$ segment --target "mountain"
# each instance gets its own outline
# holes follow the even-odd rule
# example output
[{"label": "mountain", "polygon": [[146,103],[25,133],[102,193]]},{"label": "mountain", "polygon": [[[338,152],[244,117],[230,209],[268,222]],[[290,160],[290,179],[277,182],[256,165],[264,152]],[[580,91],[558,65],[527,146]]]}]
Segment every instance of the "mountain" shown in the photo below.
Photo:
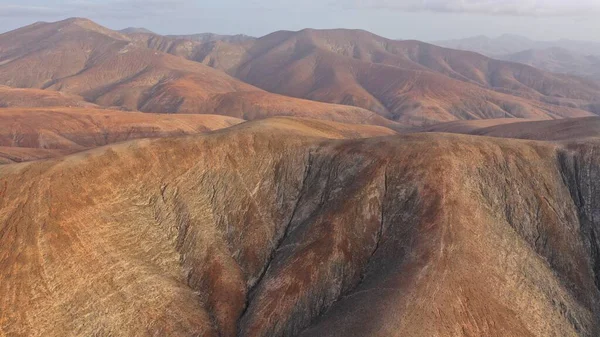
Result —
[{"label": "mountain", "polygon": [[461,119],[480,119],[513,117],[544,119],[591,116],[596,112],[600,94],[600,85],[574,77],[548,73],[528,66],[490,59],[477,54],[441,48],[416,41],[392,41],[364,31],[348,30],[305,30],[298,32],[277,32],[255,40],[202,42],[152,34],[121,34],[84,19],[70,19],[55,23],[39,23],[0,35],[0,84],[12,87],[45,89],[82,97],[85,101],[106,107],[117,107],[148,112],[221,114],[244,119],[252,119],[283,115],[324,119],[352,123],[368,123],[400,129],[400,125],[424,125]]},{"label": "mountain", "polygon": [[521,36],[509,34],[505,34],[495,38],[491,38],[483,35],[468,38],[442,41],[437,41],[431,42],[435,45],[453,49],[476,52],[491,57],[496,57],[502,55],[511,54],[524,51],[530,49],[534,49],[539,48],[539,42]]},{"label": "mountain", "polygon": [[298,32],[277,32],[253,41],[236,44],[220,42],[210,43],[179,42],[158,37],[148,47],[179,55],[221,69],[245,82],[274,93],[325,102],[357,106],[374,111],[386,118],[406,124],[427,124],[458,119],[473,119],[511,117],[538,118],[583,117],[592,113],[581,111],[600,98],[600,85],[579,78],[549,73],[524,65],[492,59],[473,53],[442,48],[416,41],[392,41],[364,31],[348,30],[305,30]]},{"label": "mountain", "polygon": [[129,27],[118,31],[119,33],[126,34],[155,34],[155,33],[145,28],[139,27]]},{"label": "mountain", "polygon": [[538,41],[529,39],[521,36],[509,34],[505,34],[495,38],[483,36],[478,36],[469,38],[443,41],[435,41],[433,44],[449,48],[476,52],[485,55],[492,57],[497,57],[503,55],[517,53],[532,49],[544,49],[557,48],[564,49],[576,54],[585,55],[593,55],[600,56],[600,42],[570,40],[566,39],[551,41]]},{"label": "mountain", "polygon": [[[357,106],[374,111],[387,118],[406,124],[429,124],[441,121],[502,117],[548,118],[585,116],[596,111],[588,107],[598,99],[599,85],[577,78],[547,73],[514,63],[497,61],[474,54],[441,48],[415,41],[391,41],[364,31],[342,30],[304,30],[299,32],[277,32],[258,39],[236,43],[219,41],[201,42],[163,36],[143,34],[135,37],[138,42],[150,48],[196,61],[224,71],[246,82],[271,92],[325,102]],[[435,92],[445,92],[443,96]]]},{"label": "mountain", "polygon": [[219,114],[246,119],[280,115],[295,115],[328,119],[354,123],[370,123],[382,125],[395,124],[369,111],[359,108],[310,102],[272,94],[240,81],[220,71],[198,63],[147,48],[125,35],[105,28],[85,19],[74,18],[54,23],[39,23],[0,35],[0,84],[12,87],[41,89],[79,96],[88,102],[107,107],[115,107],[146,112]]},{"label": "mountain", "polygon": [[108,144],[141,138],[151,138],[186,135],[201,133],[232,126],[245,121],[225,116],[205,115],[164,115],[94,109],[90,108],[74,108],[56,107],[54,108],[8,108],[0,109],[0,163],[25,161],[59,156],[70,153],[79,152]]},{"label": "mountain", "polygon": [[[11,336],[303,336],[598,336],[600,332],[600,217],[600,164],[598,140],[560,144],[446,134],[420,134],[362,139],[341,139],[335,123],[289,119],[269,119],[243,124],[208,135],[136,141],[113,145],[60,159],[0,166],[0,334]],[[341,138],[360,138],[362,130],[343,125],[347,132]]]},{"label": "mountain", "polygon": [[504,35],[497,38],[491,38],[480,36],[466,39],[434,42],[434,44],[444,47],[475,52],[498,59],[526,64],[545,71],[579,76],[600,82],[600,74],[597,69],[600,64],[600,43],[596,42],[567,40],[547,41],[536,41],[514,35]]},{"label": "mountain", "polygon": [[600,57],[594,56],[586,56],[578,54],[562,48],[550,48],[546,49],[531,49],[512,54],[498,56],[499,59],[525,64],[547,71],[556,73],[569,74],[591,79],[600,82]]}]

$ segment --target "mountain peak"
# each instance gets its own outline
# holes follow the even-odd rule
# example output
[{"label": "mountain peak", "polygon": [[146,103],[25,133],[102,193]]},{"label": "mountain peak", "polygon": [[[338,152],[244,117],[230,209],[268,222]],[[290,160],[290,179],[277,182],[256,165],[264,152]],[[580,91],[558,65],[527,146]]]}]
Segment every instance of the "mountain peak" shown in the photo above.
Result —
[{"label": "mountain peak", "polygon": [[127,28],[120,30],[117,32],[124,34],[157,34],[150,30],[142,27],[127,27]]}]

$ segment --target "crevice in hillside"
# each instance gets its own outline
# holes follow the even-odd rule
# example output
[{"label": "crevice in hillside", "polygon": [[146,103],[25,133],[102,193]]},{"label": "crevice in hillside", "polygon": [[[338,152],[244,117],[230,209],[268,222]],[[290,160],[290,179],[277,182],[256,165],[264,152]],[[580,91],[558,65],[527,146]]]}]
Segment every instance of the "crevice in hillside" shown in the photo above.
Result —
[{"label": "crevice in hillside", "polygon": [[594,162],[595,158],[595,152],[592,148],[588,154],[581,151],[571,151],[567,149],[561,149],[558,154],[559,165],[564,183],[570,191],[571,197],[577,209],[579,219],[581,228],[581,234],[588,250],[596,288],[600,291],[600,220],[596,216],[600,211],[600,200],[598,196],[600,193],[600,187],[595,185],[600,177],[600,166]]},{"label": "crevice in hillside", "polygon": [[358,280],[351,288],[339,294],[339,296],[331,303],[326,307],[321,308],[321,310],[319,314],[312,318],[311,322],[301,329],[295,334],[292,336],[299,336],[312,327],[339,302],[355,294],[357,289],[364,283],[368,273],[368,268],[371,264],[380,247],[384,232],[386,228],[385,214],[386,210],[386,203],[388,191],[388,171],[387,164],[386,162],[382,178],[383,184],[381,193],[380,218],[379,227],[376,233],[375,242],[373,248],[362,267],[362,271]]},{"label": "crevice in hillside", "polygon": [[369,266],[379,249],[385,228],[385,216],[386,204],[388,188],[388,174],[387,163],[383,173],[383,189],[381,197],[380,218],[380,226],[376,235],[376,241],[373,250],[367,260],[365,267],[358,283],[349,292],[349,293],[356,289],[361,285],[364,280],[366,276],[366,272],[367,266]]},{"label": "crevice in hillside", "polygon": [[291,212],[289,219],[286,223],[283,233],[277,241],[277,243],[273,248],[262,270],[258,276],[254,284],[250,286],[247,292],[245,306],[236,323],[239,336],[241,333],[241,325],[240,323],[246,315],[250,306],[251,302],[255,295],[256,290],[260,286],[272,263],[275,259],[279,250],[288,237],[291,232],[292,223],[294,219],[301,201],[305,193],[306,185],[314,160],[313,150],[311,148],[308,152],[302,180],[298,190],[298,194]]}]

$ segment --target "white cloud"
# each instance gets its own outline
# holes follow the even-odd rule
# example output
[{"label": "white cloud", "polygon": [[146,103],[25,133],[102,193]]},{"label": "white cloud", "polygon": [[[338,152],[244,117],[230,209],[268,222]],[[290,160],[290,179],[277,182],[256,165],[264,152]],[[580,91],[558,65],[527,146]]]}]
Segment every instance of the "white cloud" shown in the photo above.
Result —
[{"label": "white cloud", "polygon": [[389,9],[409,11],[451,12],[456,13],[473,13],[499,15],[537,15],[541,16],[580,15],[597,14],[600,10],[600,0],[337,0],[336,3],[347,8],[362,9],[370,8]]}]

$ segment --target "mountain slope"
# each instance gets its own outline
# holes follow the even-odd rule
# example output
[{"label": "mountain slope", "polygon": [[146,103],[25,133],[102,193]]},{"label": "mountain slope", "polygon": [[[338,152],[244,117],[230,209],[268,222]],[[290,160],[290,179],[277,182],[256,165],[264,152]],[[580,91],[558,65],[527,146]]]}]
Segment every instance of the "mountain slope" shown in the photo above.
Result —
[{"label": "mountain slope", "polygon": [[255,118],[277,115],[290,115],[301,109],[303,116],[336,120],[355,123],[361,123],[367,120],[375,124],[388,125],[394,124],[368,110],[301,101],[269,93],[233,78],[224,73],[201,64],[149,49],[123,34],[109,30],[85,19],[70,19],[55,23],[39,23],[0,35],[0,83],[11,87],[44,89],[82,96],[87,101],[104,106],[115,106],[147,112],[221,114],[238,117],[251,116]]},{"label": "mountain slope", "polygon": [[309,125],[267,120],[244,124],[211,135],[129,142],[62,159],[0,167],[0,334],[38,336],[112,335],[229,336],[597,336],[600,332],[599,229],[597,214],[600,204],[598,142],[559,146],[548,143],[452,135],[426,134],[359,140],[326,140],[331,136]]},{"label": "mountain slope", "polygon": [[441,48],[416,41],[392,41],[364,31],[342,30],[304,30],[299,32],[277,32],[253,41],[240,44],[214,43],[197,44],[189,41],[186,48],[172,47],[185,42],[166,41],[162,37],[155,38],[163,42],[154,45],[162,50],[186,57],[226,71],[246,82],[272,92],[320,101],[357,106],[372,110],[387,118],[413,124],[452,120],[509,117],[537,118],[580,117],[592,114],[581,110],[600,98],[600,86],[578,78],[548,73],[520,64],[494,60],[477,54]]}]

